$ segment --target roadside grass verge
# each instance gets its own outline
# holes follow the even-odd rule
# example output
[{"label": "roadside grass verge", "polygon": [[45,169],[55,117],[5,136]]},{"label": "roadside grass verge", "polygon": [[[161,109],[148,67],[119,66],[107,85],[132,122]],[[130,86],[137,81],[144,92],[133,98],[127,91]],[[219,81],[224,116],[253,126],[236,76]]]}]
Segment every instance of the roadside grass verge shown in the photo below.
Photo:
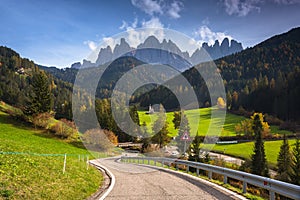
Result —
[{"label": "roadside grass verge", "polygon": [[[86,149],[77,147],[62,140],[53,137],[49,134],[45,133],[41,130],[35,130],[12,119],[7,114],[0,111],[0,199],[84,199],[88,197],[97,190],[102,182],[102,176],[100,172],[92,167],[87,167],[86,161],[88,154],[91,160],[92,157]],[[63,175],[63,168],[64,158],[63,154],[67,154],[66,171]],[[14,153],[8,154],[4,152],[20,152],[29,154],[20,154]],[[62,154],[60,155],[52,155],[54,154]],[[52,154],[51,156],[46,154]]]}]

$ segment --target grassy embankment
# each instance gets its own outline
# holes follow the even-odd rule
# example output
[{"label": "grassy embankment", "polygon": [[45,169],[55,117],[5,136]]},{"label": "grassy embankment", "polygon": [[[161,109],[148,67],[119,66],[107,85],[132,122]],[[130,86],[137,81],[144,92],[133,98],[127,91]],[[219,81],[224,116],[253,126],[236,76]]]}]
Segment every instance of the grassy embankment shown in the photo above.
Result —
[{"label": "grassy embankment", "polygon": [[[102,181],[102,177],[98,170],[91,167],[87,170],[87,166],[83,155],[90,155],[86,149],[76,147],[62,140],[55,138],[49,134],[45,133],[41,130],[36,130],[14,120],[6,113],[0,111],[0,199],[83,199],[88,197],[98,189]],[[64,175],[62,171],[63,167],[64,159],[63,155],[50,156],[45,154],[67,154],[66,170]],[[15,153],[9,154],[6,152],[20,152],[29,154],[19,154]],[[2,110],[8,105],[1,105]],[[81,154],[81,159],[78,158]]]}]

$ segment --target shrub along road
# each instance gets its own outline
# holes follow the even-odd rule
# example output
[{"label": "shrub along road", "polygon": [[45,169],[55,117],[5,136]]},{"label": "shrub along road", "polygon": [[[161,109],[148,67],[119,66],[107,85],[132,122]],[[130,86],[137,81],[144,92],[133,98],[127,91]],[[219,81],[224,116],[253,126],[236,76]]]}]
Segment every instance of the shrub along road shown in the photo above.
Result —
[{"label": "shrub along road", "polygon": [[97,160],[97,162],[106,167],[114,174],[116,180],[115,185],[110,194],[104,199],[177,199],[203,199],[207,200],[214,199],[239,199],[238,196],[221,189],[211,184],[208,184],[200,179],[191,178],[185,175],[163,169],[156,168],[126,163],[120,163],[118,158],[108,158]]}]

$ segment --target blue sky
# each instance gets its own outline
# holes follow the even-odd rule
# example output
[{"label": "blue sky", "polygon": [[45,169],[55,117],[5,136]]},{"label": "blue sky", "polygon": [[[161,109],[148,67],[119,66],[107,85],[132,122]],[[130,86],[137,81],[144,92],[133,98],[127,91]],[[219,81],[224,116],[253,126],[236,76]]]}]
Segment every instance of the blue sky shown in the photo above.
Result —
[{"label": "blue sky", "polygon": [[282,33],[300,25],[300,0],[213,0],[209,1],[191,0],[111,0],[107,1],[91,0],[50,0],[20,0],[0,0],[0,45],[9,47],[19,52],[21,56],[29,58],[39,64],[49,66],[68,67],[73,63],[86,58],[97,45],[104,40],[109,44],[111,36],[133,28],[152,27],[169,28],[183,33],[193,38],[200,43],[205,41],[211,43],[217,39],[221,40],[225,37],[232,38],[242,43],[244,47],[250,47],[274,35]]}]

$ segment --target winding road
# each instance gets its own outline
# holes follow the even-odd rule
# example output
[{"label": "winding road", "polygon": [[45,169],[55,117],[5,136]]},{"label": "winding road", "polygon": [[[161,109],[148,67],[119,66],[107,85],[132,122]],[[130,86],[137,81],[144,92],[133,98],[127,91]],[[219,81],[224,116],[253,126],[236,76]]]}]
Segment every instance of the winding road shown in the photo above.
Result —
[{"label": "winding road", "polygon": [[166,200],[171,199],[186,199],[190,200],[197,199],[197,200],[202,199],[208,200],[213,199],[220,199],[224,200],[235,199],[244,199],[243,197],[209,182],[192,176],[166,169],[149,166],[125,163],[121,163],[117,157],[113,158],[110,158],[94,160],[94,164],[99,164],[109,169],[115,177],[115,184],[112,190],[105,199],[111,200],[120,199],[162,199]]}]

